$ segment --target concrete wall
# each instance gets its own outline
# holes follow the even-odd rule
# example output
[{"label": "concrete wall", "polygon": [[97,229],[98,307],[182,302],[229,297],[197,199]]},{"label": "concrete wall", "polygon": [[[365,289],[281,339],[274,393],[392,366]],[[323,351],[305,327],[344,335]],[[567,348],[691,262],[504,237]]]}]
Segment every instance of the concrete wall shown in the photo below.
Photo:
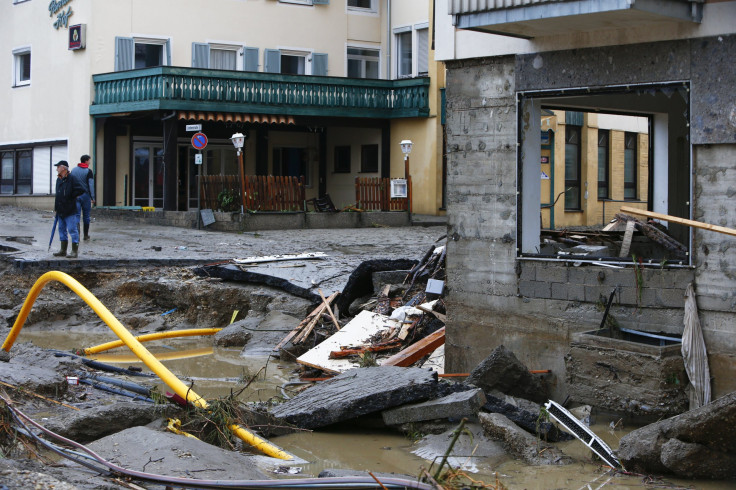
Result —
[{"label": "concrete wall", "polygon": [[[733,237],[694,228],[693,268],[654,269],[645,271],[638,289],[634,269],[612,270],[590,266],[574,267],[570,263],[517,260],[517,178],[517,134],[527,122],[518,118],[516,95],[518,91],[684,80],[691,82],[691,127],[693,179],[692,218],[736,229],[736,214],[731,203],[736,189],[736,120],[721,108],[736,101],[736,85],[728,54],[736,47],[736,35],[714,38],[595,49],[544,53],[541,65],[538,54],[495,57],[448,62],[447,83],[448,191],[448,302],[447,372],[467,372],[501,343],[513,350],[531,369],[551,369],[555,395],[566,396],[564,356],[573,332],[597,328],[602,318],[601,301],[616,285],[622,289],[610,313],[620,322],[642,330],[682,333],[685,285],[694,280],[716,397],[736,389],[736,287],[736,261],[732,258]],[[687,188],[677,194],[681,206],[689,195]]]}]

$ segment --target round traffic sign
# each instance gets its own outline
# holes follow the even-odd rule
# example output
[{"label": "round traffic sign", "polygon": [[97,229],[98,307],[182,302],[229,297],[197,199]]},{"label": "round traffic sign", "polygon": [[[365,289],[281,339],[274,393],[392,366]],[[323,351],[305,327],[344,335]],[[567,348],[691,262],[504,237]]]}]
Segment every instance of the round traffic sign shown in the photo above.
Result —
[{"label": "round traffic sign", "polygon": [[192,137],[191,141],[194,148],[200,150],[204,149],[207,145],[208,141],[205,134],[200,132],[196,132]]}]

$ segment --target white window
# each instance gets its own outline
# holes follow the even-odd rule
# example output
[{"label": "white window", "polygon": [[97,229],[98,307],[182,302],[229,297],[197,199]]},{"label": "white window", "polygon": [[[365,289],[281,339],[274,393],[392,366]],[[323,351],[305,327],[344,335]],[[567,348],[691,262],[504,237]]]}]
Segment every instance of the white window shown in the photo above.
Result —
[{"label": "white window", "polygon": [[396,39],[396,74],[398,78],[412,77],[412,67],[413,63],[412,54],[412,38],[413,34],[411,28],[407,28],[400,31],[396,31],[395,35]]},{"label": "white window", "polygon": [[264,49],[264,71],[270,73],[276,73],[296,75],[309,75],[326,76],[328,73],[328,55],[325,53],[311,53],[307,51],[301,51],[285,49]]},{"label": "white window", "polygon": [[162,38],[124,37],[116,37],[115,71],[119,71],[169,65],[171,64],[170,43],[169,39]]},{"label": "white window", "polygon": [[428,74],[429,60],[429,34],[428,23],[424,23],[396,28],[393,31],[395,39],[395,57],[396,61],[394,66],[396,78],[404,78],[420,76],[425,76]]},{"label": "white window", "polygon": [[13,71],[14,75],[13,86],[20,86],[29,85],[31,81],[31,47],[23,47],[13,50]]},{"label": "white window", "polygon": [[357,12],[362,12],[377,13],[377,0],[347,0],[347,5],[348,11]]},{"label": "white window", "polygon": [[379,70],[380,64],[380,50],[360,47],[355,47],[347,46],[347,76],[351,78],[363,78],[376,79],[380,78],[380,74]]}]

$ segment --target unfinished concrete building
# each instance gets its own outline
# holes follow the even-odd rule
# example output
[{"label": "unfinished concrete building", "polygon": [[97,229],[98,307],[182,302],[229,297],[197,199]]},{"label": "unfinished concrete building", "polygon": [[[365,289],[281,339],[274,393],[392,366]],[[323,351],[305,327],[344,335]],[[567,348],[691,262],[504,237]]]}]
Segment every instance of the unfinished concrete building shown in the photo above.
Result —
[{"label": "unfinished concrete building", "polygon": [[[678,357],[683,326],[685,287],[694,283],[715,397],[736,390],[736,262],[733,257],[735,237],[669,220],[647,226],[642,215],[633,233],[586,228],[545,229],[540,162],[544,163],[542,118],[554,110],[584,115],[611,114],[644,117],[648,122],[647,163],[646,170],[619,180],[626,187],[607,194],[657,213],[736,229],[733,197],[736,192],[736,69],[731,58],[736,49],[736,1],[699,0],[644,1],[594,0],[480,1],[436,0],[436,54],[447,63],[446,123],[448,162],[448,292],[447,371],[462,372],[471,369],[499,344],[504,344],[532,369],[551,369],[555,396],[629,413],[661,415],[685,410],[687,378]],[[570,161],[560,187],[566,200],[586,210],[587,202],[609,198],[597,189],[609,176],[594,165],[576,167]],[[576,142],[594,158],[597,140]],[[645,342],[632,342],[626,331],[641,332]],[[664,232],[654,237],[641,233],[644,225]],[[605,305],[612,296],[609,321],[602,325]],[[565,206],[564,213],[576,213],[575,206]]]}]

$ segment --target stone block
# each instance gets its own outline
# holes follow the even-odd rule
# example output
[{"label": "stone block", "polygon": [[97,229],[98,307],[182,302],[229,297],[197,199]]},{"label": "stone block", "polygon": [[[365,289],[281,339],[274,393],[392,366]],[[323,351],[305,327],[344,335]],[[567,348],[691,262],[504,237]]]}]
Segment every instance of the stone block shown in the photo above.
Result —
[{"label": "stone block", "polygon": [[405,423],[448,418],[458,419],[476,414],[481,406],[485,405],[486,399],[482,389],[477,389],[456,393],[440,398],[417,404],[406,405],[382,412],[383,421],[388,425],[397,425]]},{"label": "stone block", "polygon": [[570,301],[577,301],[581,302],[585,301],[585,291],[586,289],[584,285],[580,284],[569,284],[569,282],[566,286],[567,298]]},{"label": "stone block", "polygon": [[[568,285],[561,283],[551,283],[550,288],[551,286],[551,299],[562,300],[568,300]],[[582,286],[581,289],[582,292]],[[584,290],[583,293],[584,296]]]},{"label": "stone block", "polygon": [[675,289],[670,289],[664,288],[657,291],[656,292],[658,299],[658,304],[664,307],[679,308],[684,308],[685,300],[684,294],[684,290],[679,288]]},{"label": "stone block", "polygon": [[562,265],[549,263],[551,264],[541,264],[537,267],[536,278],[537,281],[553,282],[566,283],[568,280],[568,267]]},{"label": "stone block", "polygon": [[535,291],[534,287],[535,285],[535,281],[519,281],[519,292],[522,296],[531,297],[535,297]]}]

